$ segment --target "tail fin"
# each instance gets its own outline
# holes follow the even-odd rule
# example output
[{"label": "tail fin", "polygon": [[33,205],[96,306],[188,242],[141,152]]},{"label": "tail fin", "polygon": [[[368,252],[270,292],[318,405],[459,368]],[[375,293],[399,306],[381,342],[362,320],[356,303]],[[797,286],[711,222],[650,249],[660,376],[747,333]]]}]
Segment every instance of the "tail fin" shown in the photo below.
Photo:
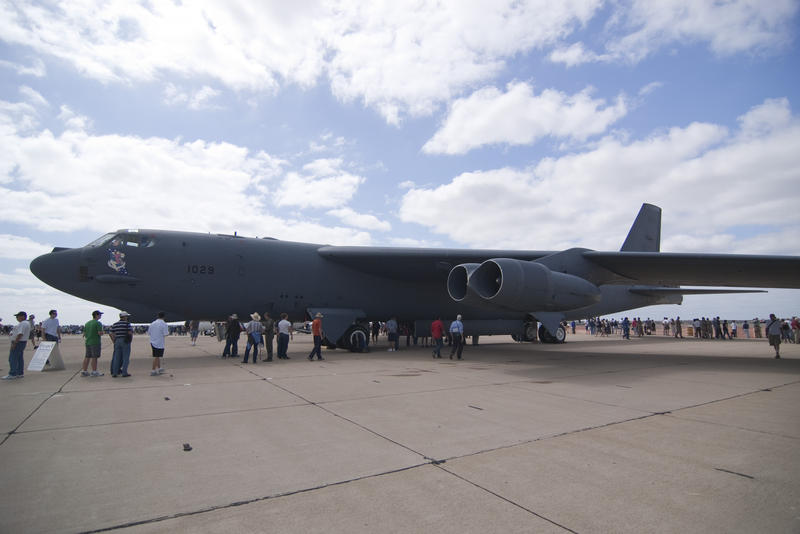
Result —
[{"label": "tail fin", "polygon": [[620,250],[632,252],[660,252],[661,217],[661,208],[644,202]]}]

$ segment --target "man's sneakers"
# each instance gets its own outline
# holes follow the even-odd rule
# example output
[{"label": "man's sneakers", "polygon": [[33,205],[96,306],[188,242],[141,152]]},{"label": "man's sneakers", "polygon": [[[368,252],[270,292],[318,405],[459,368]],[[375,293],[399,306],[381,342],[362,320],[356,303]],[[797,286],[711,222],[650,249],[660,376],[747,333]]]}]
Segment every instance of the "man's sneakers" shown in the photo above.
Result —
[{"label": "man's sneakers", "polygon": [[92,371],[91,374],[92,377],[99,377],[104,375],[104,373],[99,371]]},{"label": "man's sneakers", "polygon": [[2,380],[11,380],[23,378],[24,375],[6,375],[2,377]]},{"label": "man's sneakers", "polygon": [[165,370],[164,368],[159,368],[157,369],[151,370],[150,375],[151,376],[157,376],[162,374],[166,371]]},{"label": "man's sneakers", "polygon": [[81,373],[80,373],[82,377],[86,377],[90,376],[90,373],[87,371],[81,371]]}]

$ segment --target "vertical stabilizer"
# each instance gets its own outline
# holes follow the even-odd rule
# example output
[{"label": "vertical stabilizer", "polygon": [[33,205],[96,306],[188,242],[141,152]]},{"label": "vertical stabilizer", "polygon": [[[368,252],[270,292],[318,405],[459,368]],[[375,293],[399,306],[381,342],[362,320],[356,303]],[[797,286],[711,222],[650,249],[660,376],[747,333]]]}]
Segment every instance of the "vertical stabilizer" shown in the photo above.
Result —
[{"label": "vertical stabilizer", "polygon": [[631,252],[660,252],[661,217],[661,208],[644,202],[620,250]]}]

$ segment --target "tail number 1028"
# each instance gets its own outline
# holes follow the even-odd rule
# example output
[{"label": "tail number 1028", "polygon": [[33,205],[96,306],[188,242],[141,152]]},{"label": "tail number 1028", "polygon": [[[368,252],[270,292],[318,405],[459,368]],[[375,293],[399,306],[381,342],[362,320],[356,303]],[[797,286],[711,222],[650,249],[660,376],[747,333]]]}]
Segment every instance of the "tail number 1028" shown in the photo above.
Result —
[{"label": "tail number 1028", "polygon": [[215,271],[214,265],[192,264],[188,264],[187,267],[187,273],[194,274],[206,274],[213,275]]}]

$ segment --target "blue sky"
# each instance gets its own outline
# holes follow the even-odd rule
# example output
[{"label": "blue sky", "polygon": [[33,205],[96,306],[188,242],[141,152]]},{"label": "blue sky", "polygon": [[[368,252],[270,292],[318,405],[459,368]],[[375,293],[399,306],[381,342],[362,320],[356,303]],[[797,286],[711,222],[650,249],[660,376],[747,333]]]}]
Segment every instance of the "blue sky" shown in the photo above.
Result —
[{"label": "blue sky", "polygon": [[[55,246],[79,246],[118,228],[159,228],[226,233],[335,244],[554,250],[574,246],[616,251],[643,201],[663,207],[662,251],[800,254],[800,161],[798,1],[557,1],[277,2],[0,2],[0,315],[7,323],[20,308],[41,316],[56,306],[65,322],[83,322],[93,306],[42,285],[26,269],[31,259]],[[643,310],[639,315],[723,315],[740,318],[776,313],[796,315],[800,291],[784,290],[762,295],[686,298],[683,306]]]}]

